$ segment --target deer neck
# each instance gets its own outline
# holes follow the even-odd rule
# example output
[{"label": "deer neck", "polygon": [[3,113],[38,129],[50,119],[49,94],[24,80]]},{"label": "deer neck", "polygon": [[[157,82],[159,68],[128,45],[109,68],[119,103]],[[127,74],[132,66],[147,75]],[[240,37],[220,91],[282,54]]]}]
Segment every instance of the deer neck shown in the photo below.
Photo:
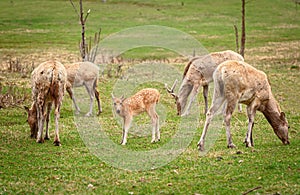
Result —
[{"label": "deer neck", "polygon": [[178,94],[178,102],[179,102],[181,107],[181,111],[183,111],[185,108],[185,106],[187,102],[188,97],[190,94],[192,90],[193,86],[190,82],[185,79],[184,78],[182,85],[180,87]]},{"label": "deer neck", "polygon": [[280,115],[281,112],[279,107],[276,101],[272,95],[270,98],[260,111],[262,112],[267,120],[274,130],[278,129],[279,126],[281,122]]}]

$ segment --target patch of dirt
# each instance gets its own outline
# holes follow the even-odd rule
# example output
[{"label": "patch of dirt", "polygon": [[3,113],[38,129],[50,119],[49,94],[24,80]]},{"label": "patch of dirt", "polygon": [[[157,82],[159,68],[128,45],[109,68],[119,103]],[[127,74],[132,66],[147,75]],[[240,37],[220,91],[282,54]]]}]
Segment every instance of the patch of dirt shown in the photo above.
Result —
[{"label": "patch of dirt", "polygon": [[300,39],[299,41],[279,42],[271,42],[266,45],[262,47],[258,47],[249,49],[246,49],[245,54],[245,58],[247,62],[255,64],[259,64],[269,66],[276,64],[284,65],[287,66],[292,67],[296,67],[300,68]]},{"label": "patch of dirt", "polygon": [[20,64],[21,62],[21,66],[25,66],[30,67],[28,66],[36,67],[41,63],[50,60],[55,60],[59,61],[64,64],[76,62],[81,60],[80,53],[76,54],[65,50],[42,50],[44,51],[39,51],[33,52],[28,54],[28,53],[14,55],[12,51],[7,52],[8,54],[1,55],[0,58],[0,70],[4,71],[8,69],[10,61],[19,61]]}]

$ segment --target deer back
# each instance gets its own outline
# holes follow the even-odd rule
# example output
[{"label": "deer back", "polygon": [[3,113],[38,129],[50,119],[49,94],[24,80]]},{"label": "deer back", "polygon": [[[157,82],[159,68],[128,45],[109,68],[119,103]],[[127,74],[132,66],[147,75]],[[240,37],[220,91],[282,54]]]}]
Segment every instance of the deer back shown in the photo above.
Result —
[{"label": "deer back", "polygon": [[78,62],[74,63],[65,65],[65,67],[67,71],[68,77],[68,81],[71,85],[72,86],[76,87],[78,86],[82,86],[84,82],[92,80],[98,79],[99,75],[99,67],[93,63],[89,62]]},{"label": "deer back", "polygon": [[143,89],[132,96],[131,97],[124,100],[123,105],[127,107],[128,109],[128,111],[132,112],[133,115],[135,115],[145,111],[151,107],[153,105],[158,103],[160,98],[160,94],[158,90],[150,88],[145,88],[147,89]]}]

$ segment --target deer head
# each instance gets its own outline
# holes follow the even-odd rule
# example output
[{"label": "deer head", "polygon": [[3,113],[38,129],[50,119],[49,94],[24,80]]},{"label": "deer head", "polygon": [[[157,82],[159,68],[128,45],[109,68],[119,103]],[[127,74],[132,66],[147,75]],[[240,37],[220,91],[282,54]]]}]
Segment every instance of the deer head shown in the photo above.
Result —
[{"label": "deer head", "polygon": [[280,120],[278,122],[278,126],[274,128],[274,131],[275,133],[282,142],[282,143],[286,145],[289,144],[290,144],[288,137],[288,132],[289,126],[285,116],[285,114],[286,113],[282,112],[280,114]]},{"label": "deer head", "polygon": [[30,127],[31,131],[31,138],[36,138],[37,136],[38,129],[37,116],[37,111],[35,106],[34,104],[30,107],[32,108],[27,108],[29,107],[25,106],[24,107],[28,115],[27,121]]},{"label": "deer head", "polygon": [[177,100],[179,99],[178,95],[175,94],[174,89],[175,88],[178,81],[177,79],[176,79],[173,84],[170,90],[165,82],[165,87],[168,93],[172,95],[175,100],[175,101],[177,108],[177,115],[181,115],[181,106],[179,101]]}]

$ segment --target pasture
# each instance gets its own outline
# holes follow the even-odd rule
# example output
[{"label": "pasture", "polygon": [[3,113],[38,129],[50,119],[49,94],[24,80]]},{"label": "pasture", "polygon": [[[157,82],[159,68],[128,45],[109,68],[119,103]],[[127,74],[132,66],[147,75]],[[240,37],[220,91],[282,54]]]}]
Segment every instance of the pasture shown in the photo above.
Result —
[{"label": "pasture", "polygon": [[[200,155],[196,146],[201,134],[205,119],[203,114],[204,104],[201,90],[198,96],[200,111],[192,141],[179,156],[164,166],[144,171],[133,171],[116,168],[100,159],[89,150],[78,130],[78,118],[74,117],[71,98],[65,94],[60,116],[60,137],[62,146],[56,147],[52,144],[54,133],[54,118],[52,113],[50,128],[50,140],[40,145],[30,138],[30,129],[26,121],[28,115],[22,107],[31,105],[30,75],[32,68],[49,59],[55,59],[64,63],[80,61],[78,46],[81,30],[77,16],[69,1],[64,0],[1,0],[0,5],[0,96],[1,100],[0,115],[0,194],[244,194],[300,194],[300,107],[299,103],[300,87],[300,10],[292,0],[272,0],[250,1],[246,4],[246,40],[245,61],[266,73],[270,81],[273,93],[286,115],[290,125],[289,134],[291,145],[284,146],[274,133],[267,121],[261,113],[257,113],[253,132],[254,148],[246,148],[243,143],[247,129],[247,118],[244,105],[242,113],[235,112],[232,118],[232,135],[237,148],[227,150],[225,128],[221,129],[218,138],[206,155]],[[202,0],[173,1],[169,0],[142,1],[138,0],[109,0],[105,3],[99,0],[88,0],[83,2],[84,10],[91,9],[86,26],[86,34],[89,38],[102,27],[101,40],[124,29],[145,25],[158,25],[171,27],[189,34],[194,37],[210,52],[230,49],[235,51],[234,23],[240,30],[241,12],[241,1],[235,0],[220,1]],[[104,112],[95,117],[114,144],[119,144],[122,134],[121,125],[115,120],[112,110],[111,93],[118,79],[133,64],[125,63],[121,72],[116,64],[111,64],[101,74],[98,88]],[[144,151],[153,150],[167,144],[171,139],[180,119],[176,114],[176,108],[173,100],[164,88],[164,83],[156,82],[138,86],[137,90],[147,86],[157,88],[161,94],[160,104],[165,106],[167,117],[161,131],[161,142],[150,144],[151,135],[140,137],[129,133],[128,142],[125,148],[132,151]],[[183,58],[178,62],[174,60],[178,56],[173,52],[165,49],[145,47],[128,51],[122,56],[124,61],[137,60],[159,60],[165,62],[170,61],[170,65],[181,73],[187,61]],[[136,119],[141,123],[150,122],[145,114]],[[97,106],[94,102],[94,115]]]}]

